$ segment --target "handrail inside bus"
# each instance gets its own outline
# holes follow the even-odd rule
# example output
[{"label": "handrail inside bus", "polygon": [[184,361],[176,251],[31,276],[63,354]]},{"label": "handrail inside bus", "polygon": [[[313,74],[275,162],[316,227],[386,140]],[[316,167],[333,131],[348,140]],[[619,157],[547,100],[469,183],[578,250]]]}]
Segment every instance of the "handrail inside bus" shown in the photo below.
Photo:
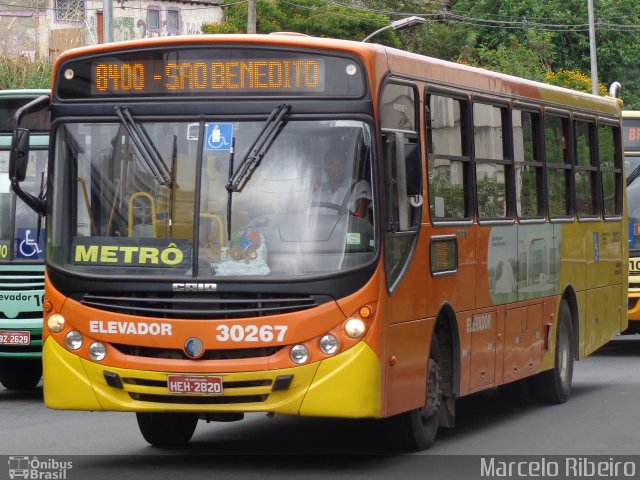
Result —
[{"label": "handrail inside bus", "polygon": [[91,207],[88,194],[85,180],[81,177],[77,177],[77,181],[81,186],[83,197],[89,218],[91,229],[92,235],[97,235],[97,228],[94,221],[93,217],[91,213]]},{"label": "handrail inside bus", "polygon": [[139,191],[131,195],[128,202],[128,236],[133,239],[134,229],[134,201],[139,197],[148,199],[150,205],[151,211],[151,216],[152,238],[157,238],[156,229],[156,206],[155,201],[152,195],[146,192]]}]

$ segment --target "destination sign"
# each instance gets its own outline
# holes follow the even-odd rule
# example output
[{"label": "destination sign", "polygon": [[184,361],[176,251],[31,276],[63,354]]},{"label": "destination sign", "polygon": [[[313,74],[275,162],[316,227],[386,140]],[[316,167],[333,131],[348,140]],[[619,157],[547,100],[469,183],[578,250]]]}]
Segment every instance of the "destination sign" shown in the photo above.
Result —
[{"label": "destination sign", "polygon": [[623,121],[624,129],[624,138],[623,142],[625,150],[629,150],[632,149],[636,150],[640,150],[640,119],[631,119],[625,118]]},{"label": "destination sign", "polygon": [[56,92],[60,99],[82,99],[102,97],[122,97],[189,96],[311,96],[362,97],[366,91],[364,75],[360,64],[353,59],[319,54],[305,51],[237,48],[182,48],[173,46],[165,49],[135,50],[124,50],[119,52],[68,60],[61,65],[57,73]]},{"label": "destination sign", "polygon": [[129,94],[140,92],[154,93],[177,92],[211,92],[227,90],[243,93],[255,91],[269,90],[295,92],[322,92],[324,88],[325,69],[323,60],[313,59],[283,60],[279,59],[269,59],[256,61],[249,60],[229,61],[184,61],[163,63],[161,71],[156,62],[95,62],[92,66],[92,93],[97,95],[122,93]]}]

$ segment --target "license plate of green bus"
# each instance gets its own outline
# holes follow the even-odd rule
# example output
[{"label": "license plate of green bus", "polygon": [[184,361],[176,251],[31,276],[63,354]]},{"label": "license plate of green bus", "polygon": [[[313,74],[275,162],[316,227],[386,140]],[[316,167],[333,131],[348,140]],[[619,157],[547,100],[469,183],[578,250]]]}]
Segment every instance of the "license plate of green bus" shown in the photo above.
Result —
[{"label": "license plate of green bus", "polygon": [[191,394],[200,395],[222,395],[223,391],[223,382],[221,377],[208,376],[167,375],[167,382],[168,392],[171,394],[180,394],[187,395]]},{"label": "license plate of green bus", "polygon": [[0,345],[30,345],[30,331],[10,331],[0,330]]}]

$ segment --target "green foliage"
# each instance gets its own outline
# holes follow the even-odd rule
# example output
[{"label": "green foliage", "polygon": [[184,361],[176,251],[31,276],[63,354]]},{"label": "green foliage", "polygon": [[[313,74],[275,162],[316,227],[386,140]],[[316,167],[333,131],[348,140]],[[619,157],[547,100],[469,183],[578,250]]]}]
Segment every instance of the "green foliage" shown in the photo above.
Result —
[{"label": "green foliage", "polygon": [[30,62],[24,57],[8,57],[0,54],[0,89],[42,88],[50,88],[51,76],[51,65],[44,61]]},{"label": "green foliage", "polygon": [[[374,31],[389,24],[390,20],[387,16],[355,8],[351,8],[329,2],[325,0],[298,0],[294,3],[276,0],[257,0],[257,22],[256,29],[258,33],[268,33],[282,31],[303,33],[313,36],[357,40],[361,40]],[[246,31],[247,19],[247,3],[239,3],[233,0],[226,0],[226,21],[222,27],[209,24],[203,26],[203,33],[237,33]],[[372,41],[379,43],[397,47],[401,46],[400,41],[393,31],[387,30],[377,35]]]},{"label": "green foliage", "polygon": [[[519,46],[536,51],[540,65],[547,72],[565,70],[573,71],[590,77],[591,68],[588,30],[584,27],[588,24],[587,2],[583,0],[501,0],[453,0],[451,12],[469,18],[486,20],[471,26],[460,23],[450,22],[451,28],[472,30],[473,34],[468,37],[468,42],[461,51],[461,58],[470,57],[470,63],[530,78],[540,78],[527,73],[527,65],[532,59],[530,55],[506,55],[515,41]],[[640,30],[615,27],[618,25],[639,25],[640,19],[636,0],[594,0],[594,9],[596,20],[596,43],[599,81],[606,86],[617,80],[623,85],[621,95],[627,109],[640,109],[640,78],[637,57],[637,47],[640,43]],[[531,38],[531,34],[544,37],[543,43]],[[507,60],[509,56],[513,59],[512,65]],[[573,88],[570,81],[566,86]]]}]

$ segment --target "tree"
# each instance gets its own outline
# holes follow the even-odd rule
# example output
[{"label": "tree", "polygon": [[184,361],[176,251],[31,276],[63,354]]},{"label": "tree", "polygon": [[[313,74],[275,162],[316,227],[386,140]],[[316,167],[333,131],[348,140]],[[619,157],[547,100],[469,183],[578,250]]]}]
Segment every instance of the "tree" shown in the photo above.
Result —
[{"label": "tree", "polygon": [[[590,77],[590,52],[589,47],[587,2],[583,0],[549,0],[542,2],[535,0],[454,0],[452,7],[452,18],[459,22],[473,23],[474,36],[466,47],[473,59],[483,66],[480,52],[495,51],[509,47],[514,41],[525,48],[535,48],[536,42],[531,42],[532,32],[545,37],[544,45],[552,46],[551,50],[541,49],[539,53],[548,52],[541,57],[543,66],[549,71],[571,70]],[[640,32],[636,27],[640,23],[636,0],[593,0],[596,19],[596,41],[599,81],[606,85],[619,80],[623,86],[621,94],[627,108],[640,108],[640,80],[634,68],[628,68],[637,62],[637,46],[640,42]],[[501,69],[500,62],[493,62],[490,67]],[[514,63],[514,69],[522,68]]]},{"label": "tree", "polygon": [[[257,33],[268,33],[280,31],[291,31],[315,36],[357,40],[361,40],[374,31],[388,24],[391,20],[386,15],[335,4],[322,0],[298,0],[294,3],[276,0],[257,0]],[[202,29],[204,33],[240,33],[246,31],[247,17],[246,4],[225,0],[229,5],[226,9],[226,21],[223,25],[205,24]],[[375,42],[400,47],[400,41],[393,31],[387,30],[375,36]]]}]

